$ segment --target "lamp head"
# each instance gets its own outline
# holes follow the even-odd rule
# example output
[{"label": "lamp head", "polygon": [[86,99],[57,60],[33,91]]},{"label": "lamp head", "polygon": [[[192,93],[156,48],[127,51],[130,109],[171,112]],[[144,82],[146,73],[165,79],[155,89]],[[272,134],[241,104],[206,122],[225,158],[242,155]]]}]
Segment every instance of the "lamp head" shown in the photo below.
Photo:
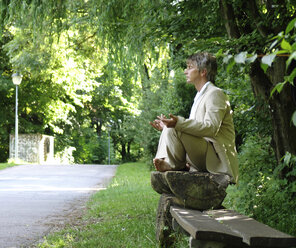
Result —
[{"label": "lamp head", "polygon": [[12,75],[12,80],[14,85],[20,85],[20,84],[22,80],[22,75],[19,73],[15,73],[13,74]]}]

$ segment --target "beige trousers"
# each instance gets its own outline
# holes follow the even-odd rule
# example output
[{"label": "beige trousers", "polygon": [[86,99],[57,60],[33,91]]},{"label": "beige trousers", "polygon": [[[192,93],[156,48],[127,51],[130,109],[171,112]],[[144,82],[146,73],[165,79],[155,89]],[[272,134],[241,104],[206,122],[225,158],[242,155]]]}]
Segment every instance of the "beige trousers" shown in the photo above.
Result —
[{"label": "beige trousers", "polygon": [[178,131],[173,128],[164,128],[160,137],[157,153],[155,158],[164,158],[166,162],[168,162],[174,170],[182,170],[186,169],[186,163],[188,163],[197,170],[201,172],[207,172],[206,166],[207,156],[216,157],[216,154],[213,147],[211,143],[201,137],[194,136]]}]

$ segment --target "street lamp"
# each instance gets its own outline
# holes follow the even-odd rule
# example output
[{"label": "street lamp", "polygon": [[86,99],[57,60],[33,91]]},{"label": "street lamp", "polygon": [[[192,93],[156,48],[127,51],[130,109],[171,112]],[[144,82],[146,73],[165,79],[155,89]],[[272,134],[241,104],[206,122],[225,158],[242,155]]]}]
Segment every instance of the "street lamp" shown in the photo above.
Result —
[{"label": "street lamp", "polygon": [[16,85],[16,96],[15,113],[15,160],[19,159],[18,158],[18,84],[19,86],[22,80],[22,75],[18,73],[14,73],[12,76],[12,80],[14,85]]},{"label": "street lamp", "polygon": [[110,137],[111,125],[108,125],[108,165],[110,165]]}]

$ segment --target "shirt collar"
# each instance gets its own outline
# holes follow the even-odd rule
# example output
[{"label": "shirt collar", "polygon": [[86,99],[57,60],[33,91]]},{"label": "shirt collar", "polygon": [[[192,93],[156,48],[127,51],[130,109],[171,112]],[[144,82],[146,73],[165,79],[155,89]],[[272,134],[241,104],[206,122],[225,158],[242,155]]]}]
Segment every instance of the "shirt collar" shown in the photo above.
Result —
[{"label": "shirt collar", "polygon": [[203,93],[211,82],[209,81],[205,83],[199,92],[201,95]]},{"label": "shirt collar", "polygon": [[207,82],[203,85],[203,86],[199,92],[198,90],[194,99],[195,102],[204,92],[208,86],[211,82],[209,81]]}]

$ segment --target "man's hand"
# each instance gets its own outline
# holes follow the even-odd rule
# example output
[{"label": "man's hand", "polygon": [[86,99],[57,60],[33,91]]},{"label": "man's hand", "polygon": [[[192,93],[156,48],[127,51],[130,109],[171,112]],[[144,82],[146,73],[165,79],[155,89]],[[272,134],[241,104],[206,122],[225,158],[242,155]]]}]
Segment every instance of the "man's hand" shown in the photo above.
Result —
[{"label": "man's hand", "polygon": [[161,131],[163,130],[164,124],[159,120],[157,119],[152,122],[149,122],[150,125],[156,129],[156,130]]},{"label": "man's hand", "polygon": [[169,114],[170,118],[171,119],[166,118],[166,116],[162,115],[157,117],[165,126],[169,128],[173,128],[175,127],[178,120],[178,117],[171,114]]}]

